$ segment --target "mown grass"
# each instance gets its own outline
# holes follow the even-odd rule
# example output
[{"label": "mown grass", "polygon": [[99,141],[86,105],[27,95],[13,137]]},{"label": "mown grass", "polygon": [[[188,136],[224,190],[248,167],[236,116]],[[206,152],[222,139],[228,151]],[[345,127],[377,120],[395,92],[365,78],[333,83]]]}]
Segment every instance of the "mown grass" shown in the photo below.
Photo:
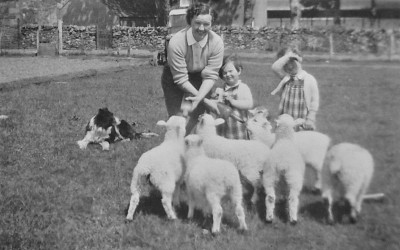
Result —
[{"label": "mown grass", "polygon": [[[0,249],[399,249],[400,217],[397,210],[400,199],[398,194],[400,137],[398,131],[400,124],[399,114],[400,96],[398,65],[391,64],[339,62],[306,62],[304,67],[319,80],[321,96],[321,107],[318,119],[318,128],[331,136],[334,143],[345,141],[359,143],[370,150],[376,160],[376,169],[370,192],[383,192],[387,195],[383,203],[370,202],[364,204],[361,221],[356,225],[346,224],[326,225],[323,220],[322,204],[319,197],[305,193],[301,195],[300,221],[296,227],[286,223],[284,212],[278,210],[278,217],[272,225],[263,223],[264,209],[261,201],[257,213],[246,211],[246,220],[250,229],[247,234],[241,234],[236,231],[238,224],[231,207],[226,203],[221,235],[214,237],[203,233],[202,226],[209,227],[210,222],[204,223],[199,214],[194,221],[184,220],[185,206],[178,209],[181,220],[167,221],[158,199],[147,199],[142,202],[133,223],[124,224],[125,212],[130,196],[129,188],[132,171],[141,154],[159,143],[162,137],[111,145],[111,151],[103,152],[99,145],[90,145],[88,149],[83,151],[78,148],[76,141],[82,138],[84,127],[90,117],[96,113],[98,108],[107,107],[121,118],[138,122],[138,130],[149,130],[163,134],[162,130],[155,126],[157,120],[167,118],[160,82],[161,68],[148,66],[138,67],[128,71],[59,83],[28,87],[10,92],[0,92],[0,113],[10,115],[9,119],[0,121]],[[257,104],[269,107],[274,117],[279,99],[268,95],[278,81],[270,70],[270,64],[251,59],[244,61],[243,81],[249,84]]]}]

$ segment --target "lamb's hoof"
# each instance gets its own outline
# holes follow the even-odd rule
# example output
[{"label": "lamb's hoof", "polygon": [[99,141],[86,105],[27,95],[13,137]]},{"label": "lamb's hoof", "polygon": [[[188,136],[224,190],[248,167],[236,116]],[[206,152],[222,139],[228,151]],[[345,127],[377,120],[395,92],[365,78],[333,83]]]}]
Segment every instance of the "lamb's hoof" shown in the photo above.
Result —
[{"label": "lamb's hoof", "polygon": [[291,223],[290,224],[293,226],[297,225],[297,220],[293,220],[289,222]]},{"label": "lamb's hoof", "polygon": [[267,219],[264,221],[268,224],[272,224],[273,220],[271,219]]},{"label": "lamb's hoof", "polygon": [[203,235],[208,235],[210,233],[207,229],[203,229],[202,232]]},{"label": "lamb's hoof", "polygon": [[214,237],[218,237],[220,235],[220,231],[214,231],[216,232],[211,232],[211,235]]},{"label": "lamb's hoof", "polygon": [[356,224],[357,222],[357,218],[352,216],[350,216],[349,220],[351,224]]},{"label": "lamb's hoof", "polygon": [[334,225],[335,223],[336,222],[332,219],[330,219],[328,218],[326,222],[328,225]]},{"label": "lamb's hoof", "polygon": [[239,229],[238,232],[239,234],[247,236],[248,234],[249,236],[249,230],[246,228],[241,228],[243,229]]},{"label": "lamb's hoof", "polygon": [[133,222],[133,219],[128,219],[126,218],[124,222],[126,223],[124,224],[129,224]]}]

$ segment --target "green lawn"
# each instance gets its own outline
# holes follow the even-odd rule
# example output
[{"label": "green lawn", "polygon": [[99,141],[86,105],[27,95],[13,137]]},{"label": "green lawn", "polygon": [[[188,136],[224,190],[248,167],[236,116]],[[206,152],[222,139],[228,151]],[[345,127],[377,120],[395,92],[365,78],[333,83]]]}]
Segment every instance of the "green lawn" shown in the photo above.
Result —
[{"label": "green lawn", "polygon": [[[338,224],[330,226],[323,223],[320,197],[302,193],[298,226],[290,226],[280,211],[276,220],[272,225],[263,222],[264,204],[259,204],[258,214],[247,210],[246,220],[250,230],[247,234],[241,234],[236,231],[238,224],[231,207],[226,203],[221,235],[214,237],[203,233],[201,215],[191,222],[184,219],[185,208],[178,209],[181,220],[167,221],[158,199],[147,199],[140,203],[139,212],[132,223],[124,224],[125,212],[130,196],[129,188],[132,171],[140,155],[161,142],[162,137],[111,145],[110,152],[102,152],[100,145],[91,145],[84,151],[78,148],[76,141],[83,138],[86,122],[102,107],[107,107],[118,117],[139,123],[138,130],[148,130],[163,134],[163,130],[155,126],[156,121],[167,118],[160,82],[161,67],[141,66],[128,71],[74,80],[70,82],[31,86],[9,92],[0,92],[0,114],[10,115],[8,120],[0,120],[0,249],[297,249],[400,249],[399,185],[400,113],[399,65],[383,63],[334,62],[314,61],[305,63],[304,68],[314,75],[320,84],[321,104],[317,125],[319,130],[331,136],[334,143],[345,141],[358,143],[369,149],[375,158],[376,167],[370,193],[381,192],[386,194],[385,201],[364,203],[361,219],[358,224]],[[278,82],[270,69],[270,64],[256,59],[244,60],[243,81],[249,84],[257,104],[266,105],[275,116],[279,98],[268,95]]]}]

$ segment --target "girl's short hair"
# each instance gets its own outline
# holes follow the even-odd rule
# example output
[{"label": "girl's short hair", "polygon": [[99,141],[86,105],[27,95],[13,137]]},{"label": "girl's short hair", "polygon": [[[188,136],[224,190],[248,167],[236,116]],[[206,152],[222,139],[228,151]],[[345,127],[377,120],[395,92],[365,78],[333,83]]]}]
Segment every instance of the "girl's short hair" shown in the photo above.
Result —
[{"label": "girl's short hair", "polygon": [[241,71],[243,68],[242,64],[236,53],[235,53],[228,55],[224,56],[222,65],[219,71],[219,76],[222,80],[223,78],[223,70],[228,63],[231,62],[232,62],[234,66],[237,71]]},{"label": "girl's short hair", "polygon": [[194,17],[199,15],[206,14],[210,14],[212,18],[212,22],[213,22],[215,17],[215,13],[214,11],[209,4],[203,3],[194,3],[196,4],[192,4],[187,10],[186,19],[187,24],[190,25]]},{"label": "girl's short hair", "polygon": [[291,57],[290,57],[286,64],[283,66],[283,70],[287,73],[291,73],[293,70],[297,70],[298,68],[297,62],[297,58]]}]

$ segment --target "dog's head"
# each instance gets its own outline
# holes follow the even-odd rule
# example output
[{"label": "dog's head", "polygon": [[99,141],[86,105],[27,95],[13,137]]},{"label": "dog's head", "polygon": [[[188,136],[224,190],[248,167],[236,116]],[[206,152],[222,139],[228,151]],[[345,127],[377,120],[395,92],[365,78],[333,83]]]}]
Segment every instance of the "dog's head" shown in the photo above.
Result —
[{"label": "dog's head", "polygon": [[102,127],[100,128],[106,129],[112,126],[116,125],[116,123],[117,123],[113,113],[108,110],[108,108],[101,108],[103,109],[99,109],[98,113],[94,118],[94,124],[98,127]]},{"label": "dog's head", "polygon": [[123,137],[120,139],[129,139],[131,140],[135,138],[136,132],[133,127],[137,124],[135,122],[131,124],[130,124],[126,121],[125,120],[121,120],[119,124],[116,125],[117,128],[119,133],[120,137]]}]

